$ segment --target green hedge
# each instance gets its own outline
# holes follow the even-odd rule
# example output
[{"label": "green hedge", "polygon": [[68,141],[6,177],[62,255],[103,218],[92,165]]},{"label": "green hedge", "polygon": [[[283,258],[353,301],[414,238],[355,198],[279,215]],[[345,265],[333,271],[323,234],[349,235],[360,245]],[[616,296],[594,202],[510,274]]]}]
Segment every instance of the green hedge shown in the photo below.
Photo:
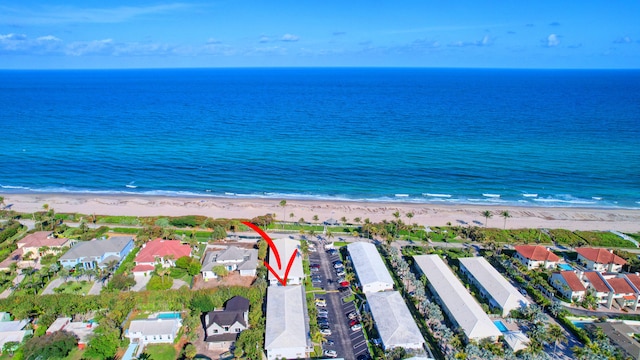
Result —
[{"label": "green hedge", "polygon": [[565,317],[563,316],[559,316],[556,318],[558,322],[562,324],[566,327],[582,342],[586,345],[591,343],[591,341],[589,337],[587,332],[583,329],[579,328],[573,323]]}]

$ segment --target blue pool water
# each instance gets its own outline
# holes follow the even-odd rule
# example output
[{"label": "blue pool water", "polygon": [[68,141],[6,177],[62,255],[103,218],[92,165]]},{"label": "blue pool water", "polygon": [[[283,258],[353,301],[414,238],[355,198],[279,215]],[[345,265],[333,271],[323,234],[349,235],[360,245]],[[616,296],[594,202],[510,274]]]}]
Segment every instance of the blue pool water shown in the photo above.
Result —
[{"label": "blue pool water", "polygon": [[558,268],[562,269],[560,270],[570,271],[574,270],[570,265],[566,264],[558,264]]},{"label": "blue pool water", "polygon": [[493,322],[498,329],[502,332],[504,333],[509,331],[502,321],[498,320],[493,321]]},{"label": "blue pool water", "polygon": [[179,319],[181,318],[180,313],[176,312],[168,312],[166,313],[159,313],[157,316],[157,318],[162,319]]}]

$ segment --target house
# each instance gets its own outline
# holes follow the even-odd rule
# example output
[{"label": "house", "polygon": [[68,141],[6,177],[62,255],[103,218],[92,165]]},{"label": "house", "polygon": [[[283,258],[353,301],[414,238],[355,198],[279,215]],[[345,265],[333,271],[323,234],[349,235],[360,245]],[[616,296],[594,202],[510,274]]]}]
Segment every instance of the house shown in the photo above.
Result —
[{"label": "house", "polygon": [[633,309],[637,308],[640,297],[640,293],[635,289],[633,284],[625,277],[610,277],[610,275],[602,275],[607,281],[612,290],[610,298],[607,304],[610,309],[615,300],[620,309],[627,307]]},{"label": "house", "polygon": [[[640,292],[640,275],[636,274],[625,274],[621,276],[624,276],[631,283],[635,291],[636,290],[639,294]],[[636,311],[638,308],[639,303],[636,303],[635,306],[631,307],[632,310]]]},{"label": "house", "polygon": [[[292,285],[301,285],[305,276],[302,265],[302,252],[300,246],[300,241],[286,238],[272,240],[277,251],[275,252],[270,247],[269,252],[269,259],[268,264],[278,275],[281,279],[283,278],[289,263],[293,256],[293,261],[286,280],[287,284]],[[281,284],[277,277],[269,270],[268,280],[270,285],[281,285]],[[280,267],[278,264],[278,257],[280,260]]]},{"label": "house", "polygon": [[102,268],[106,267],[112,262],[119,265],[126,256],[134,247],[134,241],[132,237],[124,236],[119,236],[106,239],[96,239],[84,242],[78,242],[67,251],[59,260],[61,265],[65,268],[73,268],[79,265],[86,269]]},{"label": "house", "polygon": [[393,281],[379,253],[374,244],[362,242],[357,242],[346,245],[348,252],[355,271],[363,291],[366,294],[380,291],[393,290]]},{"label": "house", "polygon": [[183,244],[178,240],[169,240],[157,239],[144,244],[143,246],[136,256],[135,261],[136,265],[133,270],[134,273],[141,273],[148,274],[154,270],[156,264],[161,264],[163,268],[175,266],[175,261],[180,258],[191,254],[191,249],[189,245]]},{"label": "house", "polygon": [[49,254],[54,254],[63,249],[71,246],[72,241],[65,238],[56,238],[51,231],[40,231],[29,234],[17,242],[18,249],[22,249],[23,256],[27,254],[32,254],[31,259],[37,261],[42,256]]},{"label": "house", "polygon": [[451,322],[460,327],[466,338],[470,340],[480,340],[486,338],[495,340],[502,335],[501,331],[495,325],[462,283],[445,263],[438,255],[433,254],[431,255],[422,255],[414,256],[414,261],[420,272],[426,276],[430,290],[442,307],[443,310],[449,318]]},{"label": "house", "polygon": [[515,247],[516,252],[514,257],[529,269],[532,269],[542,267],[548,269],[555,268],[560,258],[543,246],[521,245]]},{"label": "house", "polygon": [[218,266],[222,266],[228,271],[238,271],[241,276],[256,276],[257,259],[258,249],[245,249],[234,246],[229,247],[220,251],[208,252],[204,258],[201,271],[204,281],[217,278],[217,276],[213,270],[214,267]]},{"label": "house", "polygon": [[313,349],[308,321],[307,305],[304,287],[299,285],[289,285],[285,286],[269,286],[267,290],[266,322],[265,335],[265,349],[268,359],[272,360],[285,358],[290,359],[307,358]]},{"label": "house", "polygon": [[131,343],[138,343],[141,348],[147,344],[166,343],[173,343],[179,330],[182,325],[181,318],[153,318],[131,321],[130,325],[125,334],[126,337],[130,338]]},{"label": "house", "polygon": [[565,298],[574,301],[581,301],[584,297],[586,293],[586,288],[574,271],[559,271],[553,273],[550,279],[551,286],[558,290]]},{"label": "house", "polygon": [[576,248],[577,255],[577,262],[581,264],[590,270],[601,272],[618,273],[622,271],[622,267],[628,263],[625,260],[619,256],[615,255],[612,250],[608,250],[599,248]]},{"label": "house", "polygon": [[469,257],[467,258],[459,258],[461,272],[467,275],[468,279],[477,287],[481,295],[488,300],[490,305],[501,310],[503,316],[508,315],[512,310],[524,308],[531,303],[483,257]]},{"label": "house", "polygon": [[4,314],[0,323],[0,352],[5,344],[9,342],[16,342],[21,343],[25,337],[25,336],[33,334],[33,330],[25,330],[25,327],[29,324],[29,320],[10,321]]},{"label": "house", "polygon": [[56,331],[60,331],[64,330],[73,334],[78,338],[78,349],[84,349],[87,344],[89,339],[93,333],[98,324],[94,322],[72,322],[70,317],[62,317],[56,319],[49,327],[46,331],[46,334],[50,334]]},{"label": "house", "polygon": [[236,296],[227,301],[223,310],[217,310],[209,312],[203,316],[203,322],[205,330],[205,342],[207,342],[210,349],[218,348],[229,349],[233,344],[241,332],[249,327],[248,317],[249,309],[249,300],[243,297]]},{"label": "house", "polygon": [[604,277],[599,272],[593,271],[587,271],[589,272],[584,272],[583,277],[587,284],[587,289],[597,300],[598,304],[606,306],[610,308],[611,304],[610,300],[613,289],[608,283]]}]

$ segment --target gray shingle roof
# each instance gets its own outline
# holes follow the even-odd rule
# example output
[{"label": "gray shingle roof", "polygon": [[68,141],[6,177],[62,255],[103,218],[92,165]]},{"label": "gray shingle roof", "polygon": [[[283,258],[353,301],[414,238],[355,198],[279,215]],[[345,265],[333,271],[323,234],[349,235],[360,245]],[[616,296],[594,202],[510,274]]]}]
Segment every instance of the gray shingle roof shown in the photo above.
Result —
[{"label": "gray shingle roof", "polygon": [[99,257],[108,252],[121,252],[132,239],[131,237],[113,237],[105,240],[101,240],[95,239],[91,241],[83,242],[79,242],[63,255],[59,260],[72,260],[80,258]]}]

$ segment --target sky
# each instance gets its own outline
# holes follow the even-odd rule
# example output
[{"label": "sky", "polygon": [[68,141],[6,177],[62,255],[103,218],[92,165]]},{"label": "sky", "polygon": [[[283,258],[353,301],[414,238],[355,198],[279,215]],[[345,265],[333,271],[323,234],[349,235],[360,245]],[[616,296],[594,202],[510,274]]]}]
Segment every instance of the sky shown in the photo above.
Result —
[{"label": "sky", "polygon": [[32,0],[9,0],[0,3],[0,69],[150,68],[205,67],[452,67],[479,68],[604,68],[609,69],[640,68],[640,1],[518,1],[359,1],[200,1],[156,1]]}]

